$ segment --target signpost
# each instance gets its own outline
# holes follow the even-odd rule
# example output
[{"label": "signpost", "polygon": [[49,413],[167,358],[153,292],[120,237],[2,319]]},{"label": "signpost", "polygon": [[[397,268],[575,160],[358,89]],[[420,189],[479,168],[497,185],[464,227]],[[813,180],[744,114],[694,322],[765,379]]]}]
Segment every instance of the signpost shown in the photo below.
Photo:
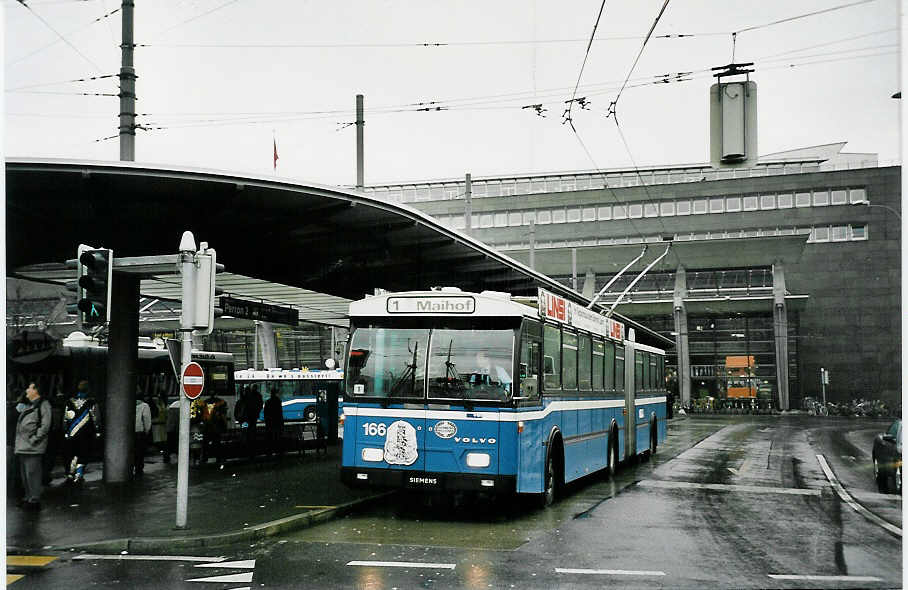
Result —
[{"label": "signpost", "polygon": [[227,296],[220,296],[220,306],[224,315],[240,318],[249,319],[295,326],[299,325],[299,315],[296,309],[234,298]]},{"label": "signpost", "polygon": [[213,321],[214,276],[217,270],[216,254],[205,241],[197,251],[193,232],[185,231],[180,241],[178,260],[181,275],[182,303],[180,324],[181,342],[180,352],[181,386],[185,395],[180,396],[180,411],[178,456],[176,529],[186,528],[188,507],[188,484],[190,433],[190,400],[200,396],[204,385],[204,376],[201,366],[191,361],[192,347],[192,334],[195,329],[210,334]]},{"label": "signpost", "polygon": [[183,392],[188,399],[195,400],[200,396],[204,387],[204,373],[202,368],[197,362],[190,362],[183,368],[181,379],[181,384]]}]

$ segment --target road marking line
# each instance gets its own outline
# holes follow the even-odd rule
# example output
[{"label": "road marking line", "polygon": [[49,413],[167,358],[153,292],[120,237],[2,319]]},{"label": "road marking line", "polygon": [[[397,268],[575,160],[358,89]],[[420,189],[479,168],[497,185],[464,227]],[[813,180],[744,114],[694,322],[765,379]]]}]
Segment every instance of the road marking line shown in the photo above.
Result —
[{"label": "road marking line", "polygon": [[178,561],[201,562],[221,562],[226,561],[227,557],[204,557],[182,556],[133,555],[128,554],[123,555],[82,554],[73,557],[74,560],[125,560],[148,561]]},{"label": "road marking line", "polygon": [[835,581],[858,582],[879,582],[884,581],[880,578],[871,576],[828,575],[792,575],[770,574],[768,576],[773,579],[780,580],[812,581]]},{"label": "road marking line", "polygon": [[207,582],[230,583],[247,583],[251,582],[254,574],[253,572],[248,572],[246,573],[232,574],[202,578],[188,579],[187,582]]},{"label": "road marking line", "polygon": [[556,573],[582,574],[601,575],[617,575],[640,576],[666,576],[665,572],[659,571],[631,570],[590,569],[566,568],[555,568]]},{"label": "road marking line", "polygon": [[455,569],[456,564],[446,563],[401,562],[368,561],[352,561],[345,564],[348,566],[386,567],[409,568],[440,569]]},{"label": "road marking line", "polygon": [[676,481],[654,480],[642,480],[638,485],[646,487],[669,489],[692,489],[731,492],[768,493],[809,496],[820,496],[822,491],[814,489],[786,488],[756,486],[732,484],[712,484]]},{"label": "road marking line", "polygon": [[254,558],[250,560],[246,560],[226,562],[210,563],[199,564],[193,567],[200,568],[245,568],[254,569],[256,561]]},{"label": "road marking line", "polygon": [[7,586],[23,578],[24,576],[25,575],[17,574],[7,574],[6,577],[6,584]]},{"label": "road marking line", "polygon": [[337,507],[332,505],[296,505],[295,508],[310,509],[332,509]]},{"label": "road marking line", "polygon": [[53,556],[21,555],[7,555],[7,565],[12,566],[35,567],[41,567],[46,565],[57,559],[57,557]]},{"label": "road marking line", "polygon": [[846,503],[854,510],[872,522],[897,536],[902,537],[902,529],[892,524],[871,512],[857,502],[841,484],[829,466],[825,458],[822,454],[817,454],[816,457],[819,463],[831,485],[842,501]]}]

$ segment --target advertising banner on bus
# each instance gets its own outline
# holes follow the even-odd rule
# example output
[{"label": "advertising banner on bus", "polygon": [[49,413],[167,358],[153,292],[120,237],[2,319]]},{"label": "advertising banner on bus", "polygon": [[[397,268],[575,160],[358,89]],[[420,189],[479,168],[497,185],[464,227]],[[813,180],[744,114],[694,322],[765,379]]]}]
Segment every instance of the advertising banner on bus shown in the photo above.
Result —
[{"label": "advertising banner on bus", "polygon": [[608,337],[619,341],[624,339],[625,328],[622,323],[603,316],[580,305],[574,303],[543,289],[539,289],[538,294],[540,316],[583,330]]}]

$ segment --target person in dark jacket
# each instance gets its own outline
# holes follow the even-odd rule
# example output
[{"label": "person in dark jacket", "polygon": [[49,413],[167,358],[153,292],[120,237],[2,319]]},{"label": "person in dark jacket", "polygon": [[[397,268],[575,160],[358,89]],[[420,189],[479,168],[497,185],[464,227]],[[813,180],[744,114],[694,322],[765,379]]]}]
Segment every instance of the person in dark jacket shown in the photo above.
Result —
[{"label": "person in dark jacket", "polygon": [[17,420],[14,450],[20,466],[21,477],[24,489],[24,505],[26,509],[40,510],[40,501],[43,488],[43,455],[46,451],[52,418],[52,409],[50,403],[43,399],[35,383],[31,383],[26,391],[26,401],[19,404],[20,413]]},{"label": "person in dark jacket", "polygon": [[275,452],[282,455],[281,441],[283,426],[283,412],[282,403],[276,387],[271,390],[271,395],[264,405],[264,418],[266,430],[266,437],[268,442],[269,454]]},{"label": "person in dark jacket", "polygon": [[84,479],[85,463],[95,444],[95,439],[100,437],[102,432],[100,409],[95,399],[89,395],[89,384],[87,380],[83,380],[78,383],[77,393],[67,400],[63,417],[64,425],[64,436],[68,444],[68,460],[67,483],[82,483]]},{"label": "person in dark jacket", "polygon": [[263,401],[261,393],[259,393],[257,385],[244,387],[243,396],[243,411],[241,415],[236,417],[238,421],[246,423],[246,448],[250,460],[254,459],[256,452],[256,445],[257,425],[263,406]]}]

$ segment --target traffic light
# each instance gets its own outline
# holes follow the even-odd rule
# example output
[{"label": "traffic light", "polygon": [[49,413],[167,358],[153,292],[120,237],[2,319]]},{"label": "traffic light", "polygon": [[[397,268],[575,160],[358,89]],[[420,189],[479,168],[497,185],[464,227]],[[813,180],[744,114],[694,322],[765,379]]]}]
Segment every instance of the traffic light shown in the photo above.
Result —
[{"label": "traffic light", "polygon": [[110,302],[113,260],[113,251],[109,249],[97,248],[88,248],[80,245],[78,256],[78,277],[79,298],[77,306],[81,316],[83,327],[102,325],[110,320]]}]

